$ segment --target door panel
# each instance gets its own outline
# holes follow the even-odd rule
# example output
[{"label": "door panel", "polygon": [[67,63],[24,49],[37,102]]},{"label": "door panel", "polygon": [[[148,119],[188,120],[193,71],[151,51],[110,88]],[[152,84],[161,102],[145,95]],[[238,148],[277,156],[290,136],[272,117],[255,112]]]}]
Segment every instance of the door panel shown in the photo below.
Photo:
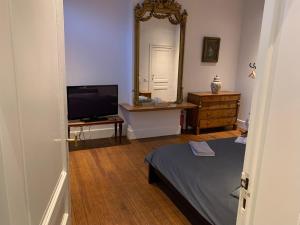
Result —
[{"label": "door panel", "polygon": [[[23,193],[25,197],[23,203],[25,209],[17,208],[10,208],[10,218],[17,218],[22,211],[29,217],[16,222],[11,221],[11,225],[44,224],[53,224],[53,221],[60,221],[68,215],[68,171],[67,158],[68,150],[65,142],[66,134],[66,119],[64,59],[63,15],[62,0],[45,1],[33,0],[24,1],[18,0],[8,0],[10,4],[10,15],[6,14],[5,22],[10,20],[11,28],[11,36],[10,43],[6,46],[12,46],[10,53],[13,57],[11,74],[6,77],[0,77],[2,85],[8,82],[10,89],[1,89],[1,94],[6,93],[5,97],[7,101],[0,101],[1,110],[6,102],[10,103],[11,113],[0,114],[1,124],[1,139],[12,141],[1,143],[3,152],[3,161],[8,163],[3,165],[7,175],[20,179],[19,185],[6,194],[10,204],[16,204],[18,200],[13,197]],[[5,153],[8,146],[12,151]],[[59,138],[62,142],[54,142]],[[8,177],[6,182],[10,182]]]},{"label": "door panel", "polygon": [[[258,61],[257,81],[250,121],[250,125],[244,169],[249,176],[250,181],[248,190],[242,190],[237,225],[288,225],[297,224],[300,210],[299,200],[300,196],[300,169],[299,165],[300,153],[299,148],[300,104],[298,91],[300,79],[298,61],[300,49],[299,38],[299,19],[300,1],[266,0]],[[243,198],[247,201],[246,208],[243,207]]]},{"label": "door panel", "polygon": [[170,91],[170,81],[174,76],[174,62],[175,54],[173,48],[169,46],[159,46],[151,45],[150,70],[150,92],[152,93],[152,97],[158,97],[165,101],[172,101],[172,97]]},{"label": "door panel", "polygon": [[2,161],[0,161],[0,188],[1,192],[0,211],[0,224],[26,225],[29,223],[29,219],[26,204],[25,180],[24,175],[24,164],[19,120],[17,96],[16,89],[14,67],[12,40],[10,21],[10,15],[9,0],[2,0],[0,3],[0,81],[0,151],[0,156],[2,156]]}]

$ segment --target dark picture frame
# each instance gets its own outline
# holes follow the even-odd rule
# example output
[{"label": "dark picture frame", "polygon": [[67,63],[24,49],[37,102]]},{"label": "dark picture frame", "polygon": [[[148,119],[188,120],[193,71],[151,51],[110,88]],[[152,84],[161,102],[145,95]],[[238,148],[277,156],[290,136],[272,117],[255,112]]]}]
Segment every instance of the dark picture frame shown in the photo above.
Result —
[{"label": "dark picture frame", "polygon": [[220,48],[221,38],[215,37],[204,37],[203,44],[202,62],[204,62],[217,63],[219,59],[219,52]]}]

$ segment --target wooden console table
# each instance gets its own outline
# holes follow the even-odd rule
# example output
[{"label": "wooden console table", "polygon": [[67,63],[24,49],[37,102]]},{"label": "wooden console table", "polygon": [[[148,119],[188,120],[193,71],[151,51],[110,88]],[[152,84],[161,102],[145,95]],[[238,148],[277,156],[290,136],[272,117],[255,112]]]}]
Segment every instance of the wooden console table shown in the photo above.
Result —
[{"label": "wooden console table", "polygon": [[130,105],[126,103],[120,104],[121,107],[127,111],[132,112],[142,112],[157,111],[174,110],[178,110],[182,109],[183,110],[197,108],[197,105],[191,103],[183,102],[185,103],[177,104],[171,104],[173,103],[167,104],[163,104],[144,106],[138,106]]},{"label": "wooden console table", "polygon": [[124,121],[121,117],[117,116],[113,116],[111,117],[106,118],[108,119],[103,120],[88,122],[78,121],[80,120],[70,121],[68,123],[68,135],[70,138],[70,128],[73,127],[79,127],[92,126],[110,124],[114,124],[115,130],[115,137],[117,140],[117,129],[119,124],[119,141],[121,144],[122,138],[122,126],[124,122]]}]

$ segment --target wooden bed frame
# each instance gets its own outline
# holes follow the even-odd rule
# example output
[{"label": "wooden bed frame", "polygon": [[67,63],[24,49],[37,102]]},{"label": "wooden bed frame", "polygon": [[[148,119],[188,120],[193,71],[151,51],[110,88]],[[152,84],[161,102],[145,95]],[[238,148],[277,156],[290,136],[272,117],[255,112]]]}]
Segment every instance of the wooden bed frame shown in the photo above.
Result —
[{"label": "wooden bed frame", "polygon": [[164,176],[156,169],[150,164],[149,165],[149,173],[148,180],[149,184],[157,184],[172,201],[177,207],[186,217],[191,223],[193,225],[213,225],[207,221],[189,202],[168,180],[165,176]]}]

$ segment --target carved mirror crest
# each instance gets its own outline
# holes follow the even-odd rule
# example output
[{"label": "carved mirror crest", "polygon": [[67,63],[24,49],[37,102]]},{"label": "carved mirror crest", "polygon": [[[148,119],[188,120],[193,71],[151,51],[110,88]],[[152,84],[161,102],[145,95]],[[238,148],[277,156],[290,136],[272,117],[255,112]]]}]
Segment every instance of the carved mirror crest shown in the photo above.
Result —
[{"label": "carved mirror crest", "polygon": [[135,43],[134,96],[134,104],[139,105],[156,102],[182,103],[183,99],[183,89],[182,84],[183,72],[184,52],[187,12],[182,9],[181,5],[174,0],[145,0],[142,4],[138,4],[135,8]]}]

